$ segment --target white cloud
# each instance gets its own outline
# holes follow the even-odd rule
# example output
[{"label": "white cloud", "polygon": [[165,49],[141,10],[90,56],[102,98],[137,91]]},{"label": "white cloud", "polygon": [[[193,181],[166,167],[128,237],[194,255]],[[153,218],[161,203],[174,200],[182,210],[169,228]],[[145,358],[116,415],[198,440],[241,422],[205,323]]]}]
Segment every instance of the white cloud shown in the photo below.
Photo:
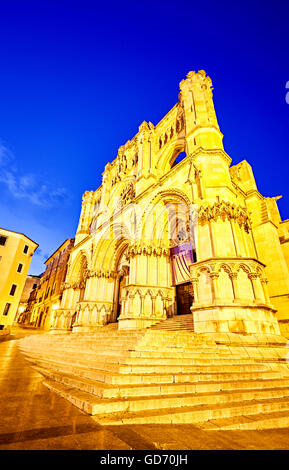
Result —
[{"label": "white cloud", "polygon": [[53,207],[64,201],[67,197],[67,190],[63,187],[55,187],[53,183],[44,183],[39,175],[33,174],[20,174],[19,170],[14,165],[15,158],[12,152],[4,145],[0,143],[0,182],[6,185],[7,188],[12,196],[17,199],[28,199],[33,205],[49,208]]},{"label": "white cloud", "polygon": [[14,158],[12,152],[5,146],[0,142],[0,168],[1,166],[5,166],[9,163],[12,162],[13,158]]}]

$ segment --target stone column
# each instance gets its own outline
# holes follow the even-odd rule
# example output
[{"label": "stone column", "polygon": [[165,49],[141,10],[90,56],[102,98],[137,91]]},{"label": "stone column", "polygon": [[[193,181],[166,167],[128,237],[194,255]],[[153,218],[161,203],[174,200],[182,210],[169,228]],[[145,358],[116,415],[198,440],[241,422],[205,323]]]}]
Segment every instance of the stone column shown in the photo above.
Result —
[{"label": "stone column", "polygon": [[214,297],[214,303],[216,303],[220,302],[220,298],[219,291],[218,282],[219,274],[215,272],[211,272],[210,274],[211,280],[212,278]]},{"label": "stone column", "polygon": [[199,303],[198,286],[198,282],[199,282],[198,278],[192,278],[191,281],[193,286],[194,294],[194,303],[195,305]]},{"label": "stone column", "polygon": [[270,299],[267,286],[268,282],[268,279],[264,278],[260,278],[262,286],[265,299],[265,303],[268,304],[270,304]]},{"label": "stone column", "polygon": [[152,315],[154,318],[155,314],[155,305],[156,297],[154,296],[152,296]]},{"label": "stone column", "polygon": [[236,302],[240,302],[238,286],[237,277],[238,277],[238,273],[230,273],[229,276],[231,280],[232,284],[233,294],[234,294],[234,298],[233,302],[238,303]]},{"label": "stone column", "polygon": [[144,299],[145,299],[144,295],[141,295],[141,316],[143,314],[144,310]]},{"label": "stone column", "polygon": [[251,281],[253,290],[254,298],[254,302],[257,303],[262,303],[262,299],[259,297],[258,296],[258,291],[257,278],[259,277],[258,274],[254,273],[251,273],[247,275]]}]

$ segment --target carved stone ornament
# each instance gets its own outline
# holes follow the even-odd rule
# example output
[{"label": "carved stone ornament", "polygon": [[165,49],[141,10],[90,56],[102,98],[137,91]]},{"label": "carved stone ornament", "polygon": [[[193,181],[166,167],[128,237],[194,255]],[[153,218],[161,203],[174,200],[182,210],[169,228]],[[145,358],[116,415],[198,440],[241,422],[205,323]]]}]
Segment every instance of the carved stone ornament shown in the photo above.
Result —
[{"label": "carved stone ornament", "polygon": [[122,207],[130,203],[135,197],[135,188],[133,182],[131,182],[122,192],[120,196],[121,200],[120,203],[121,207]]},{"label": "carved stone ornament", "polygon": [[150,244],[145,242],[137,242],[130,245],[127,250],[127,257],[128,259],[137,255],[146,254],[144,255],[164,256],[169,256],[170,252],[168,247],[164,247],[157,245]]},{"label": "carved stone ornament", "polygon": [[217,202],[212,205],[203,205],[199,207],[198,219],[201,224],[209,220],[213,220],[215,221],[220,217],[224,222],[226,219],[230,220],[234,220],[238,223],[240,227],[243,226],[246,232],[249,232],[250,226],[250,220],[246,209],[240,206],[236,206],[235,204],[221,200],[223,201]]}]

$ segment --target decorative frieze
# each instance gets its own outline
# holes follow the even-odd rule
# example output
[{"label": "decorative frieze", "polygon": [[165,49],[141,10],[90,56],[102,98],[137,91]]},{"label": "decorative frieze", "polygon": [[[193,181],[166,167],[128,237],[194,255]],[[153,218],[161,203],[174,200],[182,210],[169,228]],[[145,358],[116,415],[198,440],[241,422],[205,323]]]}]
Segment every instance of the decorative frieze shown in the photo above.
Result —
[{"label": "decorative frieze", "polygon": [[77,282],[71,282],[73,283],[66,282],[62,284],[62,289],[64,290],[72,288],[75,289],[81,289],[85,287],[86,281],[88,279],[94,277],[110,279],[108,278],[116,279],[117,275],[116,271],[112,271],[99,269],[97,270],[86,270],[82,280]]},{"label": "decorative frieze", "polygon": [[[244,293],[244,287],[247,295],[250,290],[249,287],[251,285],[252,298],[251,303],[267,305],[271,307],[266,286],[267,282],[264,270],[264,265],[255,259],[251,258],[232,258],[216,259],[213,258],[192,264],[190,268],[191,282],[194,284],[195,298],[194,306],[199,302],[207,304],[206,297],[215,303],[223,298],[223,303],[238,302],[242,302],[242,298],[240,294],[240,288]],[[206,279],[200,282],[200,275],[206,273]],[[223,272],[222,284],[220,284],[220,273]],[[242,270],[245,274],[245,280],[241,276]],[[222,285],[222,296],[219,290]],[[208,287],[211,294],[208,297]],[[206,291],[206,296],[202,294]]]},{"label": "decorative frieze", "polygon": [[118,320],[124,320],[128,318],[159,319],[164,319],[173,315],[174,311],[174,305],[175,301],[174,296],[174,289],[167,287],[162,288],[144,285],[131,285],[123,288],[121,297],[122,305],[121,314]]},{"label": "decorative frieze", "polygon": [[72,309],[66,309],[62,308],[54,311],[51,328],[53,330],[71,330],[72,327],[76,318],[76,312]]},{"label": "decorative frieze", "polygon": [[130,182],[127,187],[123,190],[120,196],[120,206],[123,207],[131,202],[132,202],[135,197],[135,186],[133,182]]},{"label": "decorative frieze", "polygon": [[229,202],[223,200],[219,202],[215,202],[212,206],[208,204],[199,206],[198,219],[201,224],[211,220],[217,221],[219,218],[224,221],[226,220],[235,220],[241,228],[243,226],[246,232],[249,232],[250,226],[250,221],[247,209]]},{"label": "decorative frieze", "polygon": [[128,259],[133,257],[137,255],[141,255],[143,254],[149,256],[169,256],[170,254],[169,247],[164,247],[160,245],[155,244],[146,242],[136,242],[129,245],[127,251],[127,255]]}]

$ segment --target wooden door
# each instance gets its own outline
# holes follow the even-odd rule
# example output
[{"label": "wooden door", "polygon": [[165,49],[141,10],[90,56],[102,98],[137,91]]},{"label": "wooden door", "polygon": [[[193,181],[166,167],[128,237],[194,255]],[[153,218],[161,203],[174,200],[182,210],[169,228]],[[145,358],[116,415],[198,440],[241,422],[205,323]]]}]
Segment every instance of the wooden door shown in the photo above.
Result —
[{"label": "wooden door", "polygon": [[177,300],[177,314],[180,315],[187,314],[191,314],[190,306],[191,307],[192,306],[194,297],[193,292],[193,287],[191,283],[187,283],[181,284],[176,286]]}]

